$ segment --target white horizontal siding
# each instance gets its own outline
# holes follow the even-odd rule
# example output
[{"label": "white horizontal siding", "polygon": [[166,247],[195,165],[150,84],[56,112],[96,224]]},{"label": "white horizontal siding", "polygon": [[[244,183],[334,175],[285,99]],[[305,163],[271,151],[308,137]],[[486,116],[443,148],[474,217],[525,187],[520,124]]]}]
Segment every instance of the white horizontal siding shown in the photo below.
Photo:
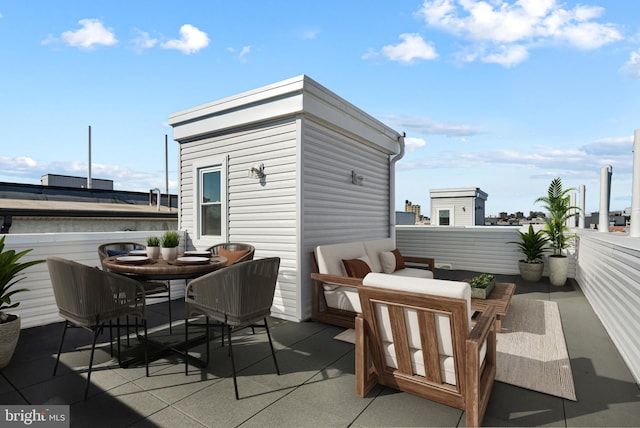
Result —
[{"label": "white horizontal siding", "polygon": [[[224,241],[249,243],[256,248],[255,258],[281,257],[281,265],[277,288],[272,309],[273,315],[292,320],[298,319],[296,314],[297,254],[297,123],[294,117],[286,120],[230,130],[223,134],[206,136],[200,140],[180,144],[181,194],[186,196],[181,205],[180,224],[184,229],[195,232],[193,195],[195,191],[193,172],[193,162],[203,163],[208,158],[228,157],[227,170],[228,236]],[[263,181],[247,177],[250,167],[264,162],[266,177]],[[191,244],[198,248],[205,248],[216,243],[210,240],[195,240]]]},{"label": "white horizontal siding", "polygon": [[638,309],[640,305],[640,239],[618,234],[604,234],[586,230],[580,232],[577,280],[586,297],[599,317],[633,375],[637,383],[640,383],[640,343],[637,338],[640,330],[640,320]]},{"label": "white horizontal siding", "polygon": [[[522,254],[517,251],[516,245],[507,243],[520,241],[517,227],[495,226],[458,227],[396,226],[396,243],[398,248],[402,253],[413,256],[433,257],[437,265],[447,264],[456,270],[466,270],[498,274],[519,274],[518,261],[522,258]],[[570,253],[569,258],[569,278],[575,277],[575,257]],[[547,269],[545,262],[545,274]]]}]

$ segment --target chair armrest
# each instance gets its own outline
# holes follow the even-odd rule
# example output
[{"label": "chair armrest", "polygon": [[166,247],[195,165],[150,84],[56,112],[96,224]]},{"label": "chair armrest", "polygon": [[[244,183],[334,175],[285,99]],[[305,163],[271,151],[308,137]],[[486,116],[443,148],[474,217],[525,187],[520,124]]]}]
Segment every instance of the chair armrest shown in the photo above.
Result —
[{"label": "chair armrest", "polygon": [[473,342],[477,342],[478,344],[482,344],[488,336],[490,331],[494,327],[496,318],[495,307],[488,307],[486,311],[482,313],[477,319],[476,323],[470,333],[468,341]]},{"label": "chair armrest", "polygon": [[405,263],[418,264],[427,265],[432,272],[435,272],[435,259],[433,258],[420,257],[410,256],[404,256],[403,254],[402,258],[404,259]]},{"label": "chair armrest", "polygon": [[335,275],[316,273],[311,273],[311,278],[314,280],[329,284],[337,285],[342,286],[350,286],[354,287],[361,286],[363,280],[360,278],[346,277]]}]

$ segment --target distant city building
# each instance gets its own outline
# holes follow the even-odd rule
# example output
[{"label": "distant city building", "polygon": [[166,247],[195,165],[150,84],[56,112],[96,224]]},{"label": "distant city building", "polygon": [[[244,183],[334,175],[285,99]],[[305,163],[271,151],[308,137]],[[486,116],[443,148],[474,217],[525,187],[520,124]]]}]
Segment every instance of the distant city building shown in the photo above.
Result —
[{"label": "distant city building", "polygon": [[408,200],[405,200],[405,212],[410,213],[414,213],[414,219],[415,219],[414,223],[416,223],[416,224],[421,222],[421,206],[412,204],[412,202]]},{"label": "distant city building", "polygon": [[414,213],[410,212],[396,211],[396,225],[413,225],[417,223],[415,221],[415,217]]},{"label": "distant city building", "polygon": [[[88,183],[88,177],[82,177],[51,174],[46,174],[41,177],[41,185],[46,186],[71,187],[74,188],[89,188]],[[91,178],[91,189],[113,190],[113,180]]]},{"label": "distant city building", "polygon": [[431,205],[431,224],[438,226],[466,226],[485,225],[485,204],[488,194],[476,187],[468,188],[430,189]]}]

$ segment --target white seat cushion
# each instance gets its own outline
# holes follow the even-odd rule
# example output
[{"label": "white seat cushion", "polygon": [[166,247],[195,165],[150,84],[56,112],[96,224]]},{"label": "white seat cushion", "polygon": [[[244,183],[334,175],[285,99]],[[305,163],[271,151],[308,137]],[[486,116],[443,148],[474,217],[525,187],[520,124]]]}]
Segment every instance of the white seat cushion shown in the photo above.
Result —
[{"label": "white seat cushion", "polygon": [[431,270],[414,268],[406,268],[399,270],[392,273],[389,275],[405,277],[424,278],[433,279],[433,273]]},{"label": "white seat cushion", "polygon": [[355,287],[345,286],[338,286],[330,284],[323,284],[325,299],[328,307],[359,313],[361,312],[361,306],[357,290]]}]

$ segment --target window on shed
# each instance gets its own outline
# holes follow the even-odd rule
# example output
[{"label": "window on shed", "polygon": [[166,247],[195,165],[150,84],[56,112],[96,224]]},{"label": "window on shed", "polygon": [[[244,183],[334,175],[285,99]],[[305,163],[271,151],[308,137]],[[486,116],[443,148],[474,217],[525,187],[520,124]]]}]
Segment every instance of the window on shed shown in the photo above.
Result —
[{"label": "window on shed", "polygon": [[440,226],[448,226],[452,225],[452,210],[448,208],[443,208],[445,209],[438,209],[438,221],[437,225]]},{"label": "window on shed", "polygon": [[221,172],[219,168],[201,169],[200,180],[201,184],[200,207],[200,218],[201,222],[200,227],[201,235],[206,236],[221,236],[222,232],[222,203],[221,196],[222,192],[221,185]]}]

